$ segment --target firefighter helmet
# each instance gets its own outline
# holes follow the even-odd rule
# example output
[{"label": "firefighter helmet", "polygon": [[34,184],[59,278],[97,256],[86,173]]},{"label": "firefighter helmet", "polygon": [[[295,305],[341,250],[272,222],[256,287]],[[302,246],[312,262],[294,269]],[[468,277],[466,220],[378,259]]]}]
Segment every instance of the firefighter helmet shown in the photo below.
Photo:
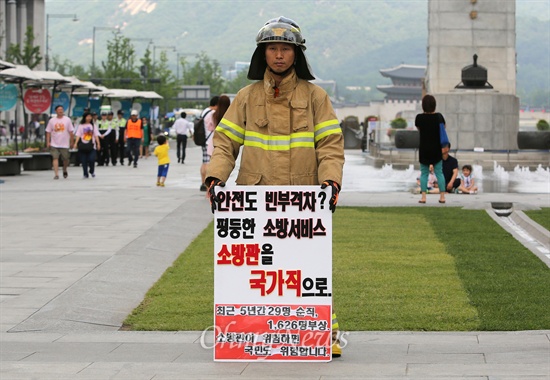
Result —
[{"label": "firefighter helmet", "polygon": [[301,33],[300,27],[292,20],[283,16],[268,20],[265,24],[259,31],[256,37],[257,47],[252,57],[247,79],[256,80],[262,80],[267,66],[265,58],[265,43],[280,42],[294,44],[295,48],[296,61],[294,65],[297,76],[302,79],[309,80],[315,79],[311,72],[311,69],[303,52],[306,48],[304,39]]}]

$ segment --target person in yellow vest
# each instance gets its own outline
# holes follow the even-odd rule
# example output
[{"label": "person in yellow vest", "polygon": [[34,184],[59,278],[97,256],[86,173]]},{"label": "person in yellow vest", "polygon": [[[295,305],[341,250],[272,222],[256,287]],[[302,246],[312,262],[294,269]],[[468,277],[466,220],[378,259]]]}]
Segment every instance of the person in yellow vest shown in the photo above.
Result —
[{"label": "person in yellow vest", "polygon": [[107,115],[107,119],[109,123],[111,128],[111,132],[108,136],[107,142],[109,146],[109,152],[111,160],[112,165],[116,167],[117,159],[117,126],[116,122],[113,118],[114,115],[112,111],[109,111]]},{"label": "person in yellow vest", "polygon": [[132,110],[130,118],[127,122],[125,132],[125,140],[127,144],[128,157],[129,161],[128,164],[129,166],[133,163],[134,168],[137,168],[138,161],[140,152],[139,153],[140,148],[141,140],[143,136],[143,126],[137,110]]},{"label": "person in yellow vest", "polygon": [[101,141],[101,150],[97,152],[98,154],[97,160],[98,162],[98,166],[108,166],[110,158],[110,145],[109,143],[111,135],[113,132],[110,121],[107,119],[108,114],[108,110],[101,110],[101,118],[98,122],[98,127],[100,136],[99,137]]},{"label": "person in yellow vest", "polygon": [[124,159],[126,154],[125,143],[125,132],[127,120],[124,117],[124,110],[117,110],[117,119],[115,120],[117,136],[116,145],[116,150],[115,157],[118,156],[120,160],[120,164],[124,166]]},{"label": "person in yellow vest", "polygon": [[[304,53],[305,41],[297,24],[292,20],[281,16],[270,20],[261,28],[256,37],[257,47],[252,57],[247,79],[258,81],[239,91],[226,113],[215,129],[213,140],[214,149],[206,173],[206,184],[213,211],[217,206],[218,199],[214,190],[215,186],[224,186],[235,166],[237,157],[242,154],[236,184],[241,185],[320,185],[331,190],[330,209],[334,212],[342,182],[344,158],[344,141],[342,131],[328,95],[322,88],[309,82],[314,78]],[[343,353],[338,338],[339,325],[334,313],[332,319],[333,340],[332,357],[339,357]]]}]

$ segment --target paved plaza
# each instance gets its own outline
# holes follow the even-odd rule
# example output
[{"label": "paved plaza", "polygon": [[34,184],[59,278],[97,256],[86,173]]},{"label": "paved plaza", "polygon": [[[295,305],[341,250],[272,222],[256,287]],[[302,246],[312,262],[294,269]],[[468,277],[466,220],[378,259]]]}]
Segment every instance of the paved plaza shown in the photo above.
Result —
[{"label": "paved plaza", "polygon": [[[165,188],[156,187],[156,158],[141,159],[138,166],[97,167],[96,178],[82,179],[81,167],[70,167],[68,179],[53,180],[53,171],[24,172],[18,176],[1,178],[6,182],[0,185],[0,379],[245,379],[386,379],[549,380],[550,376],[550,331],[494,332],[354,332],[347,334],[343,356],[328,363],[213,363],[212,336],[211,332],[143,332],[119,331],[123,320],[142,300],[146,292],[212,219],[205,193],[199,192],[201,148],[191,146],[185,165],[177,164],[174,148],[171,152],[172,162]],[[402,206],[419,207],[418,196],[407,192],[367,192],[361,189],[363,164],[359,152],[346,152],[345,178],[339,204],[343,206]],[[474,195],[448,195],[446,205],[438,205],[436,195],[428,198],[428,206],[486,209],[495,201],[513,202],[516,209],[525,210],[550,207],[550,194],[513,194],[481,193]]]}]

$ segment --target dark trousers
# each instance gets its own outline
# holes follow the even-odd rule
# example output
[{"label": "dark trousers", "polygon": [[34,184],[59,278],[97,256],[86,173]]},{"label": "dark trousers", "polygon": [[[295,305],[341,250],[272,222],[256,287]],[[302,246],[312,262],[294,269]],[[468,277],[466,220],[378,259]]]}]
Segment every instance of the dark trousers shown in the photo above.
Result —
[{"label": "dark trousers", "polygon": [[[181,162],[184,162],[186,155],[186,148],[188,136],[183,134],[178,134],[177,137],[177,153],[178,163],[181,157]],[[180,154],[180,150],[181,148],[181,152]]]},{"label": "dark trousers", "polygon": [[129,161],[134,163],[136,166],[139,158],[139,151],[141,140],[140,138],[129,138],[127,139],[127,143],[128,157]]},{"label": "dark trousers", "polygon": [[95,169],[96,151],[95,149],[89,152],[84,152],[80,150],[79,151],[80,160],[82,165],[84,177],[88,177],[88,173],[93,174]]},{"label": "dark trousers", "polygon": [[119,137],[117,145],[117,149],[119,158],[121,164],[124,164],[124,160],[126,153],[124,137],[125,132],[125,128],[121,127],[119,129]]},{"label": "dark trousers", "polygon": [[110,139],[112,132],[106,136],[102,139],[100,139],[101,144],[101,148],[98,152],[97,157],[98,166],[102,166],[107,165],[109,164],[110,152]]},{"label": "dark trousers", "polygon": [[117,159],[117,144],[116,135],[115,131],[112,131],[108,136],[109,148],[109,152],[111,160],[112,166],[116,165]]}]

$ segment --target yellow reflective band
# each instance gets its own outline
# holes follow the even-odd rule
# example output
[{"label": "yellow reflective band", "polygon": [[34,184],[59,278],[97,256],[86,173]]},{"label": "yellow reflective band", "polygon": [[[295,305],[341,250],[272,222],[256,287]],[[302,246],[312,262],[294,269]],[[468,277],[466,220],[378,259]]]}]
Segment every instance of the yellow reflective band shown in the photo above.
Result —
[{"label": "yellow reflective band", "polygon": [[285,136],[272,136],[250,131],[246,131],[245,134],[246,135],[244,143],[245,146],[250,146],[266,150],[277,150],[279,151],[288,150],[292,148],[314,148],[314,132],[303,132],[295,133]]},{"label": "yellow reflective band", "polygon": [[316,142],[325,137],[332,134],[342,133],[338,120],[332,119],[319,124],[314,127],[315,133],[315,142]]},{"label": "yellow reflective band", "polygon": [[236,124],[231,122],[223,117],[222,119],[216,128],[216,131],[223,133],[227,136],[232,140],[242,145],[244,141],[245,130],[241,127]]}]

